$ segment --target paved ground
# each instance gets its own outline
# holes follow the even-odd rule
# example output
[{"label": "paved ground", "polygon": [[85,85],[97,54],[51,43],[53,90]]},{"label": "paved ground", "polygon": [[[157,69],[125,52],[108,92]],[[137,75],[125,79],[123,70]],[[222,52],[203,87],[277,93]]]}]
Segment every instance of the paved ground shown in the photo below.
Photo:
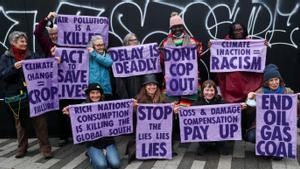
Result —
[{"label": "paved ground", "polygon": [[[181,144],[177,143],[175,144],[178,155],[171,160],[158,160],[136,161],[133,162],[128,165],[127,158],[124,154],[126,145],[129,137],[127,136],[117,137],[117,144],[122,156],[122,169],[300,169],[300,157],[294,160],[284,159],[281,161],[275,161],[265,158],[259,157],[255,157],[254,152],[254,146],[255,145],[241,141],[230,142],[231,150],[230,155],[224,156],[220,156],[214,149],[202,156],[197,156],[196,153],[197,144],[194,143],[190,144]],[[38,143],[36,139],[30,139],[30,147],[27,156],[21,159],[15,159],[14,156],[16,149],[16,139],[0,139],[0,169],[37,169],[35,168],[44,169],[60,169],[58,168],[69,169],[73,168],[80,169],[91,168],[88,160],[85,154],[85,149],[84,145],[77,145],[69,144],[61,148],[57,147],[57,138],[51,138],[51,143],[53,147],[54,154],[54,158],[45,161],[38,150]],[[298,141],[298,154],[300,153],[300,142]],[[298,140],[300,139],[300,134],[298,131]]]}]

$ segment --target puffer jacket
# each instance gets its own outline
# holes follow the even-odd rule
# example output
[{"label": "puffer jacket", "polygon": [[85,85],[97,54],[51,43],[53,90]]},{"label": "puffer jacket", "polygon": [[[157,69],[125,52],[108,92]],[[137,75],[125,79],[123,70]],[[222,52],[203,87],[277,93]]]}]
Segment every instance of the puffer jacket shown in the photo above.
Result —
[{"label": "puffer jacket", "polygon": [[112,94],[112,90],[110,78],[110,74],[109,70],[112,65],[113,62],[110,55],[106,53],[105,53],[102,55],[98,53],[95,50],[88,55],[90,55],[89,64],[89,83],[99,83],[103,89],[104,90],[104,94]]}]

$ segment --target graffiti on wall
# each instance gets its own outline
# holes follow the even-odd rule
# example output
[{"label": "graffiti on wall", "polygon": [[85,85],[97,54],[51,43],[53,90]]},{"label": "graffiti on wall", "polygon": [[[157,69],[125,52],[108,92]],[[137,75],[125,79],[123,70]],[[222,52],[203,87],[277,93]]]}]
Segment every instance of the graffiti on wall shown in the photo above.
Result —
[{"label": "graffiti on wall", "polygon": [[[168,33],[169,14],[173,11],[177,11],[182,17],[186,28],[189,33],[201,41],[205,43],[210,39],[214,39],[223,38],[227,31],[229,24],[236,21],[241,21],[246,25],[250,37],[262,39],[268,39],[270,47],[283,45],[288,46],[293,49],[298,49],[299,44],[296,43],[295,35],[299,30],[299,10],[300,2],[295,2],[291,1],[289,5],[286,5],[287,2],[283,0],[274,0],[271,5],[262,0],[253,0],[249,2],[244,2],[241,0],[229,0],[223,3],[213,3],[209,0],[197,1],[174,1],[160,0],[128,1],[115,2],[109,1],[106,3],[100,3],[96,6],[92,5],[65,1],[61,2],[52,10],[60,14],[69,14],[99,16],[107,16],[110,20],[110,30],[109,32],[114,44],[109,44],[112,46],[122,45],[122,38],[129,32],[134,32],[139,36],[141,43],[145,43],[153,41],[161,41]],[[26,25],[26,32],[33,32],[38,20],[46,16],[41,16],[40,9],[21,10],[13,9],[5,9],[0,5],[0,18],[2,25],[0,37],[0,49],[3,51],[9,47],[8,34],[14,30],[24,30],[24,25]],[[32,50],[36,51],[36,42],[32,33],[28,33]],[[203,65],[207,69],[206,64],[202,61]]]}]

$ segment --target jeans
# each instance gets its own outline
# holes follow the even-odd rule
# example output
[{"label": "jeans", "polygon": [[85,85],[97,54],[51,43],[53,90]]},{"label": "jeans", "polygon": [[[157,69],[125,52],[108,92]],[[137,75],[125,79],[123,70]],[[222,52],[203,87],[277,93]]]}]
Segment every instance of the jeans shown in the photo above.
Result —
[{"label": "jeans", "polygon": [[249,130],[246,134],[246,140],[250,142],[255,143],[256,141],[256,128],[253,128]]},{"label": "jeans", "polygon": [[[115,169],[119,168],[121,164],[120,157],[115,145],[113,144],[110,145],[105,148],[107,149],[99,149],[97,148],[92,146],[87,149],[87,153],[90,159],[90,162],[94,169],[105,169],[109,167],[110,167],[113,169]],[[105,152],[107,153],[104,153]]]}]

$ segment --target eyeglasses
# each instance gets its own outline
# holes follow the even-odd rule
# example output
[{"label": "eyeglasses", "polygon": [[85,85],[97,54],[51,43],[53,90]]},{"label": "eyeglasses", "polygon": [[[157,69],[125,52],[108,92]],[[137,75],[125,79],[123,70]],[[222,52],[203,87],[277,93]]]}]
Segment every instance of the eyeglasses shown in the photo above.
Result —
[{"label": "eyeglasses", "polygon": [[96,44],[93,46],[101,47],[99,46],[104,46],[104,43],[100,44]]}]

